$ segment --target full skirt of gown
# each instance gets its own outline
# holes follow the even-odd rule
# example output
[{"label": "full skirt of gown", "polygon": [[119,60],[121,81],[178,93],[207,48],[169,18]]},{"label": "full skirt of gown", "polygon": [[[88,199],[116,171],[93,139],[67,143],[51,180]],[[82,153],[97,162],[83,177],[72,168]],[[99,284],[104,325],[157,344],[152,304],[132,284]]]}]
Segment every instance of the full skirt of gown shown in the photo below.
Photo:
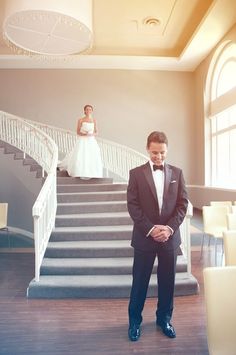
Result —
[{"label": "full skirt of gown", "polygon": [[75,145],[71,152],[68,153],[62,161],[58,165],[59,170],[66,170],[70,176],[74,177],[89,178],[103,178],[103,168],[101,156],[100,148],[94,136],[77,136],[76,144]]}]

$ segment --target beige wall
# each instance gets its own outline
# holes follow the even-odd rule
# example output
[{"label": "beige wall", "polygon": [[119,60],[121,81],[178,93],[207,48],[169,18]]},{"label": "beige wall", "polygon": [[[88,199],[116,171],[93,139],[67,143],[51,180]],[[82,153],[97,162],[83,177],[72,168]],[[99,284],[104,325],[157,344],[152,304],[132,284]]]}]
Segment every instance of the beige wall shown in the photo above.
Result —
[{"label": "beige wall", "polygon": [[0,81],[5,84],[1,88],[0,109],[26,118],[73,130],[75,129],[77,118],[83,114],[83,106],[87,103],[94,105],[94,117],[98,119],[99,132],[100,136],[131,147],[145,154],[146,137],[152,130],[162,130],[166,132],[169,138],[169,162],[183,168],[187,183],[195,183],[195,123],[195,98],[194,73],[175,72],[116,70],[0,70]]}]

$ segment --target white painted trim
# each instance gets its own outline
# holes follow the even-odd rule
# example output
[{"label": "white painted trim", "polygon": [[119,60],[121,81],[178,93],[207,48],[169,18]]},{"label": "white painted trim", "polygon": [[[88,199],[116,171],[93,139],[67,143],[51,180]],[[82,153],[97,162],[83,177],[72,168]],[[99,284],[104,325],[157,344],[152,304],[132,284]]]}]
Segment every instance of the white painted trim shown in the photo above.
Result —
[{"label": "white painted trim", "polygon": [[236,104],[236,88],[234,88],[232,89],[226,93],[218,97],[210,103],[210,110],[209,114],[210,118],[211,118],[223,111]]},{"label": "white painted trim", "polygon": [[194,61],[188,62],[177,57],[165,57],[143,56],[121,56],[113,55],[115,56],[103,55],[75,55],[55,57],[56,56],[42,56],[34,55],[30,56],[20,55],[0,55],[0,69],[75,69],[108,69],[131,70],[151,70],[174,71],[194,71],[197,65]]},{"label": "white painted trim", "polygon": [[27,253],[32,254],[34,253],[34,248],[14,248],[10,247],[8,248],[0,248],[0,253],[15,253],[13,254],[18,253],[25,253],[23,254]]},{"label": "white painted trim", "polygon": [[217,187],[202,185],[187,185],[187,188],[203,189],[207,190],[220,191],[228,193],[228,192],[232,192],[236,193],[236,189],[226,188]]}]

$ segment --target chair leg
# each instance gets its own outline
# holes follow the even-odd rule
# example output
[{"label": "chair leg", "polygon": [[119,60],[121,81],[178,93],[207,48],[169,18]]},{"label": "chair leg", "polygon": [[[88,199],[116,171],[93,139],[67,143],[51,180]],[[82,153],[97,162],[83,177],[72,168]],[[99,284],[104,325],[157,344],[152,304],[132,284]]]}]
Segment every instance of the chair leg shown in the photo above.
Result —
[{"label": "chair leg", "polygon": [[205,233],[203,233],[202,238],[201,247],[200,260],[202,259],[203,249],[204,243]]},{"label": "chair leg", "polygon": [[215,266],[217,266],[217,238],[215,238]]},{"label": "chair leg", "polygon": [[7,231],[8,243],[8,247],[10,250],[10,241],[9,230],[7,227]]},{"label": "chair leg", "polygon": [[212,237],[208,236],[208,247],[210,247],[211,242],[211,238]]},{"label": "chair leg", "polygon": [[221,260],[221,264],[223,267],[225,263],[224,260],[224,246],[223,237],[221,243],[222,241],[222,249]]}]

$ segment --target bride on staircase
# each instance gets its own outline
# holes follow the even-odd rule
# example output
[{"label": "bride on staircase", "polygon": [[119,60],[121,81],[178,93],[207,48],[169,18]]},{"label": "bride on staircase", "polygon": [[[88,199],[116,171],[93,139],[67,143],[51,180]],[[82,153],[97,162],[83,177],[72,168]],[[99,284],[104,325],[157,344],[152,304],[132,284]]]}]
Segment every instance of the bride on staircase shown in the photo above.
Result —
[{"label": "bride on staircase", "polygon": [[59,170],[66,170],[70,176],[74,177],[78,177],[86,179],[93,178],[103,178],[103,168],[100,149],[95,136],[97,133],[97,129],[96,120],[92,117],[93,109],[92,105],[86,105],[84,108],[84,112],[85,116],[79,119],[77,125],[77,138],[76,143],[72,151],[68,153],[65,157],[58,165]]}]

